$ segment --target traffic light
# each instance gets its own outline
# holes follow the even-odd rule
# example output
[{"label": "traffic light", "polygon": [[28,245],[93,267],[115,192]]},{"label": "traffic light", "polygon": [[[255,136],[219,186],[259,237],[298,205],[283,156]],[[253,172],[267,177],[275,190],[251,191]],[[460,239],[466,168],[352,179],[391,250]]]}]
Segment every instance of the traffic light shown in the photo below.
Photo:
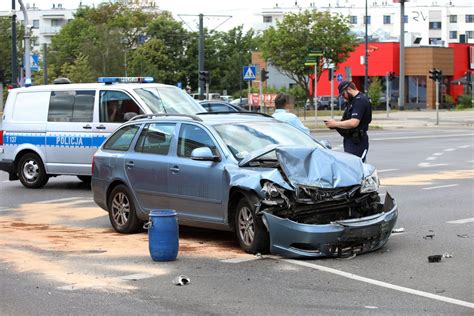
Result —
[{"label": "traffic light", "polygon": [[199,81],[209,82],[209,72],[207,71],[199,71]]},{"label": "traffic light", "polygon": [[334,79],[334,68],[328,68],[328,80],[331,81]]},{"label": "traffic light", "polygon": [[269,75],[268,74],[269,72],[264,69],[262,69],[261,72],[261,81],[264,82],[268,79],[269,79]]},{"label": "traffic light", "polygon": [[389,77],[389,81],[393,81],[395,78],[395,72],[389,72],[388,77]]},{"label": "traffic light", "polygon": [[429,71],[430,75],[429,78],[434,81],[441,81],[442,77],[442,71],[440,69],[434,68],[433,69]]}]

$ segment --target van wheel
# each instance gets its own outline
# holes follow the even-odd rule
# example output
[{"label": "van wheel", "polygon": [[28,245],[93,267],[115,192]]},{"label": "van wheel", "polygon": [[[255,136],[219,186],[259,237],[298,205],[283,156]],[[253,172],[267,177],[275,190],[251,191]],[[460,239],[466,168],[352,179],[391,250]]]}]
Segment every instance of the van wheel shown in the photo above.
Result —
[{"label": "van wheel", "polygon": [[48,181],[49,177],[46,173],[43,163],[40,157],[36,154],[32,153],[28,153],[21,157],[18,166],[17,172],[20,180],[23,185],[28,188],[40,188],[44,186]]},{"label": "van wheel", "polygon": [[269,235],[264,225],[260,216],[255,215],[255,207],[254,203],[250,202],[248,198],[242,198],[238,203],[235,216],[235,230],[240,247],[246,252],[251,254],[262,253],[267,253],[269,249]]},{"label": "van wheel", "polygon": [[87,184],[90,184],[91,182],[91,178],[93,177],[89,176],[83,176],[79,175],[81,176],[77,176],[78,179]]},{"label": "van wheel", "polygon": [[109,211],[109,218],[114,230],[120,233],[127,234],[139,232],[141,227],[141,223],[137,217],[135,207],[130,193],[128,189],[125,185],[120,184],[115,187],[112,191],[109,197],[108,209]]}]

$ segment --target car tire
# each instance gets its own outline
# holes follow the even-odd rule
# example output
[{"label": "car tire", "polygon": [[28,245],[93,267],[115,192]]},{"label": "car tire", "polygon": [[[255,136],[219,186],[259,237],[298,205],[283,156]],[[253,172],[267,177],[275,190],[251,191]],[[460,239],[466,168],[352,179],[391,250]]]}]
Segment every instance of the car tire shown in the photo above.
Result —
[{"label": "car tire", "polygon": [[135,233],[140,232],[141,224],[137,216],[135,206],[132,197],[128,188],[124,185],[120,184],[115,187],[111,192],[109,196],[108,203],[109,218],[114,230],[120,233],[127,234]]},{"label": "car tire", "polygon": [[19,161],[17,171],[20,181],[25,187],[30,188],[40,188],[44,186],[48,181],[49,177],[46,173],[43,163],[41,159],[37,154],[32,153],[28,153],[23,155]]},{"label": "car tire", "polygon": [[90,184],[91,182],[91,178],[93,177],[89,176],[86,176],[81,175],[77,176],[78,179],[87,184]]},{"label": "car tire", "polygon": [[240,247],[246,252],[251,254],[262,253],[267,253],[269,248],[269,235],[267,230],[263,223],[261,216],[255,216],[255,203],[250,202],[248,198],[245,197],[240,199],[236,209],[234,227]]}]

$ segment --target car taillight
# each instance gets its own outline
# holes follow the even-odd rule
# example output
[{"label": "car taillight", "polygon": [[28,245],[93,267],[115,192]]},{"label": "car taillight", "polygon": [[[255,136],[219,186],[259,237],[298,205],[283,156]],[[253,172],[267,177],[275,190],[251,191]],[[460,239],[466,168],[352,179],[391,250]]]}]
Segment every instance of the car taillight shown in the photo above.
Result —
[{"label": "car taillight", "polygon": [[0,145],[3,145],[3,130],[0,130]]}]

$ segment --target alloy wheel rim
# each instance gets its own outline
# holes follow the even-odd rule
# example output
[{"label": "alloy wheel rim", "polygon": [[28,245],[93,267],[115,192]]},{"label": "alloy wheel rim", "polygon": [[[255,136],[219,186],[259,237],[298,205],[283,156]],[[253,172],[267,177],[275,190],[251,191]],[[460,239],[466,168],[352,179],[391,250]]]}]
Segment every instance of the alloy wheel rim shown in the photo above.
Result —
[{"label": "alloy wheel rim", "polygon": [[128,221],[130,214],[130,203],[128,197],[122,192],[116,193],[112,201],[112,215],[115,223],[120,226],[124,226]]},{"label": "alloy wheel rim", "polygon": [[242,207],[239,213],[238,223],[240,238],[245,245],[250,246],[252,243],[254,239],[255,233],[255,227],[254,222],[253,215],[251,211],[248,207]]},{"label": "alloy wheel rim", "polygon": [[25,179],[29,182],[33,182],[39,177],[40,171],[38,164],[35,160],[29,160],[24,163],[23,168],[23,175]]}]

